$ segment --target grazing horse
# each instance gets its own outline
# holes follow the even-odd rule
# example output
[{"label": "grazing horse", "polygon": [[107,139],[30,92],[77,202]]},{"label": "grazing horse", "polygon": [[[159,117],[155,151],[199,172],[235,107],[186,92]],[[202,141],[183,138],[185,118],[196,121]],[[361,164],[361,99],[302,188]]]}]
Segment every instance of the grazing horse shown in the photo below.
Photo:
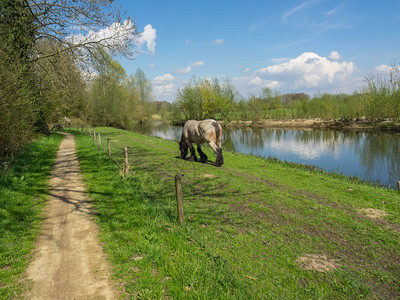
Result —
[{"label": "grazing horse", "polygon": [[207,162],[207,158],[206,154],[202,152],[200,144],[207,142],[209,144],[216,156],[215,166],[220,167],[224,163],[223,159],[221,143],[222,133],[222,127],[217,121],[210,119],[207,120],[198,121],[194,120],[188,120],[185,124],[183,128],[181,140],[179,143],[179,148],[181,152],[181,156],[184,160],[188,153],[188,149],[190,149],[191,156],[190,161],[197,161],[195,150],[192,143],[197,143],[197,149],[201,158],[201,162],[205,163]]}]

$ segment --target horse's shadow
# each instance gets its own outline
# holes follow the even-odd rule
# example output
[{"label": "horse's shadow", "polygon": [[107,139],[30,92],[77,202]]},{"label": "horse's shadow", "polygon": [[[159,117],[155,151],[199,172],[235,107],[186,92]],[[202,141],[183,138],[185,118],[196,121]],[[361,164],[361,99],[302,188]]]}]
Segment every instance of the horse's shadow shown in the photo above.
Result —
[{"label": "horse's shadow", "polygon": [[199,159],[192,161],[190,161],[190,157],[188,157],[184,159],[183,159],[179,156],[175,156],[175,159],[184,160],[188,162],[199,163],[207,165],[210,165],[215,166],[215,162],[210,160],[207,160],[207,162],[203,162]]}]

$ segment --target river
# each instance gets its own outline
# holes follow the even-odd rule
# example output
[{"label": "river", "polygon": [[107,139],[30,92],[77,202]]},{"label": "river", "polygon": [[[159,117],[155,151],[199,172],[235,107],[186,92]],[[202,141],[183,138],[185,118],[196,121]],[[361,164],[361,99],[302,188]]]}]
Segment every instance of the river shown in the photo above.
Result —
[{"label": "river", "polygon": [[[222,142],[224,150],[237,152],[264,157],[273,157],[285,161],[309,165],[313,165],[330,172],[334,172],[349,176],[354,176],[366,181],[380,184],[392,189],[397,189],[397,183],[400,179],[400,133],[387,133],[367,131],[346,131],[283,129],[259,128],[236,129],[224,128]],[[166,125],[159,122],[144,124],[136,127],[132,130],[147,135],[154,136],[169,140],[180,140],[181,127]]]}]

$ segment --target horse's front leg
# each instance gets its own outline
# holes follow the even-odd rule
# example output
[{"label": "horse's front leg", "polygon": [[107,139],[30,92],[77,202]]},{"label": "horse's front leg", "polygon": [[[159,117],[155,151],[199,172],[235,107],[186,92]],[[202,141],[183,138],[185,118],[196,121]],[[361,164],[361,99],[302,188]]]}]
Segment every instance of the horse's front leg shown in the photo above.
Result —
[{"label": "horse's front leg", "polygon": [[193,147],[192,143],[188,143],[191,155],[190,159],[189,160],[193,162],[193,161],[197,161],[197,159],[194,147]]},{"label": "horse's front leg", "polygon": [[218,167],[222,166],[222,165],[224,162],[222,153],[222,149],[221,145],[217,145],[216,143],[212,142],[209,143],[209,144],[213,151],[216,156],[215,166]]}]

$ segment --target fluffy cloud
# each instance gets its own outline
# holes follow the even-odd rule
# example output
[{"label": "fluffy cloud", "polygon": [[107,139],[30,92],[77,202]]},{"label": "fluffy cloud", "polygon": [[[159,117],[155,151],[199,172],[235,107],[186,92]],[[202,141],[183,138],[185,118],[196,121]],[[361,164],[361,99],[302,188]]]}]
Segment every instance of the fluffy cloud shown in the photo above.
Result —
[{"label": "fluffy cloud", "polygon": [[205,63],[202,61],[197,61],[192,63],[191,63],[186,67],[179,69],[176,70],[176,73],[183,74],[187,74],[187,73],[191,72],[191,70],[195,67],[203,66]]},{"label": "fluffy cloud", "polygon": [[383,64],[374,68],[379,73],[388,74],[395,71],[400,71],[400,66],[394,67],[396,66],[390,66]]},{"label": "fluffy cloud", "polygon": [[[354,62],[340,62],[324,57],[312,52],[305,52],[296,58],[291,59],[287,62],[261,68],[255,72],[255,75],[259,76],[264,79],[271,79],[280,80],[286,83],[286,87],[293,89],[318,88],[337,85],[349,79],[355,70]],[[340,54],[336,52],[331,53],[332,58],[339,58]]]},{"label": "fluffy cloud", "polygon": [[86,35],[80,34],[73,34],[66,37],[65,41],[75,45],[89,43],[100,43],[105,46],[109,46],[124,45],[136,39],[137,35],[136,28],[134,24],[131,20],[124,20],[123,24],[116,22],[105,28],[97,31],[89,30]]},{"label": "fluffy cloud", "polygon": [[[117,49],[117,47],[128,48],[131,43],[136,44],[138,52],[145,52],[155,55],[156,37],[156,30],[150,24],[146,25],[143,32],[139,34],[136,30],[134,23],[128,19],[121,23],[116,22],[105,28],[96,31],[90,30],[85,34],[80,33],[67,36],[65,40],[66,42],[74,45],[85,44],[89,45],[92,43],[98,43],[111,49]],[[147,51],[142,50],[145,44],[147,47]]]},{"label": "fluffy cloud", "polygon": [[232,82],[241,94],[245,96],[250,93],[251,94],[257,94],[261,91],[260,90],[266,87],[273,89],[277,89],[281,87],[282,83],[276,80],[263,79],[258,76],[254,75],[248,75],[250,76],[236,77],[232,78]]},{"label": "fluffy cloud", "polygon": [[174,83],[166,83],[168,84],[153,85],[153,91],[157,99],[161,101],[167,101],[171,102],[171,100],[174,96],[176,91],[176,87]]},{"label": "fluffy cloud", "polygon": [[168,73],[166,73],[166,74],[158,76],[153,79],[153,83],[156,84],[163,84],[168,83],[174,81],[175,77],[172,75]]},{"label": "fluffy cloud", "polygon": [[341,56],[339,52],[337,51],[332,51],[328,57],[328,59],[332,60],[333,61],[339,61],[341,58]]},{"label": "fluffy cloud", "polygon": [[144,27],[144,30],[141,34],[137,41],[137,46],[138,44],[139,49],[142,49],[144,44],[146,44],[148,52],[153,55],[155,54],[156,41],[155,41],[157,36],[156,33],[156,29],[151,26],[153,25],[149,24]]},{"label": "fluffy cloud", "polygon": [[168,73],[162,75],[160,75],[154,78],[153,81],[153,91],[155,95],[158,100],[170,101],[173,97],[176,91],[176,87],[174,83],[173,82],[176,78],[172,75]]}]

